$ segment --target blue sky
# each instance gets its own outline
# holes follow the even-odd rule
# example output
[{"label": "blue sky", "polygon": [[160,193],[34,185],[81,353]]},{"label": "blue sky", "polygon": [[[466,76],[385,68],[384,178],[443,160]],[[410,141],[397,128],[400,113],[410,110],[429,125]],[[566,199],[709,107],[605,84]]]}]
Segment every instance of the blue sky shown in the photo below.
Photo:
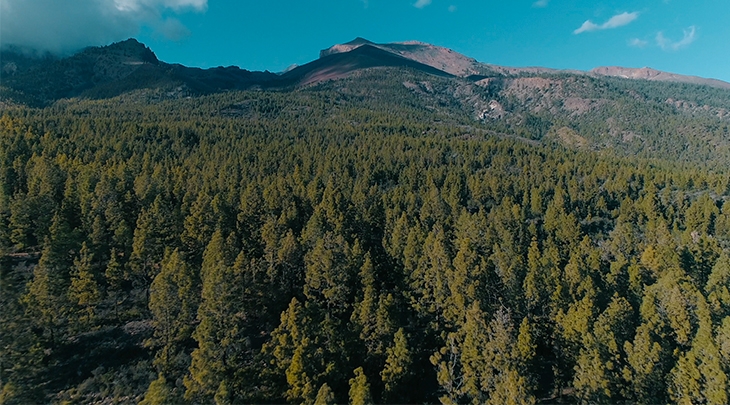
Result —
[{"label": "blue sky", "polygon": [[[280,71],[292,64],[302,64],[318,57],[319,50],[360,36],[375,42],[417,40],[447,47],[483,62],[512,66],[537,66],[586,70],[599,66],[650,67],[671,72],[730,80],[730,0],[701,0],[577,1],[555,0],[498,1],[478,0],[356,0],[302,1],[280,0],[255,1],[241,0],[74,0],[75,4],[88,3],[86,14],[68,7],[68,2],[56,0],[0,0],[1,38],[2,43],[23,42],[23,28],[14,29],[8,21],[24,22],[30,32],[35,24],[35,44],[51,43],[71,29],[74,44],[54,43],[54,49],[68,51],[72,46],[97,45],[134,36],[149,46],[163,61],[203,67],[236,65],[246,69]],[[34,5],[53,8],[58,2],[67,5],[55,14],[62,22],[53,21],[53,13],[40,23],[34,24]],[[38,32],[38,25],[51,26],[53,34],[44,39]],[[102,23],[79,23],[95,14]],[[85,43],[84,30],[93,32]]]}]

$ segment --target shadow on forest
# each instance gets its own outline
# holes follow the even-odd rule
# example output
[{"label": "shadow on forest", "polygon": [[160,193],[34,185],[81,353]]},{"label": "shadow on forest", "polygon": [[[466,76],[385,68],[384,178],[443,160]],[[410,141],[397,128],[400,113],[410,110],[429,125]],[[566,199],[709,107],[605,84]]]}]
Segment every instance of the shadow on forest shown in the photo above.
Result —
[{"label": "shadow on forest", "polygon": [[49,370],[48,375],[53,379],[47,383],[52,392],[56,392],[70,386],[77,386],[91,378],[96,378],[106,370],[117,369],[129,364],[141,361],[149,360],[153,357],[148,349],[144,347],[144,341],[152,335],[152,327],[148,323],[140,322],[131,322],[122,327],[106,327],[100,330],[79,335],[60,345],[49,360]]}]

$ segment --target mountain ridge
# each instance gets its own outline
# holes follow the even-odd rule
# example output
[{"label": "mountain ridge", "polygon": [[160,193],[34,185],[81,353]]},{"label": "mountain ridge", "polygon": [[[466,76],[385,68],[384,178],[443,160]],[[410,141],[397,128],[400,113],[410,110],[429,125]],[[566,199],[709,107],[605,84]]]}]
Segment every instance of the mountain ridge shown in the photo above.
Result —
[{"label": "mountain ridge", "polygon": [[0,100],[5,104],[14,102],[28,105],[43,106],[65,98],[107,98],[138,90],[157,90],[174,97],[214,93],[231,90],[288,88],[315,84],[323,81],[343,78],[359,70],[373,68],[410,68],[430,75],[455,77],[475,82],[488,78],[568,74],[598,77],[618,77],[624,79],[684,83],[730,89],[730,84],[719,80],[680,75],[647,68],[599,67],[590,71],[562,70],[539,67],[509,67],[483,63],[447,48],[416,41],[411,41],[377,44],[360,36],[349,42],[335,45],[321,51],[319,58],[281,73],[249,71],[235,66],[204,69],[160,61],[151,49],[133,38],[101,47],[89,47],[67,58],[44,57],[34,58],[16,50],[3,50],[0,71]]},{"label": "mountain ridge", "polygon": [[633,68],[612,66],[608,67],[597,67],[588,71],[584,71],[573,69],[556,69],[545,67],[509,67],[482,62],[447,48],[416,41],[408,41],[383,44],[378,44],[361,37],[358,37],[351,41],[343,44],[337,44],[320,51],[320,58],[337,53],[348,52],[366,44],[375,47],[391,52],[461,77],[488,74],[518,75],[523,74],[553,74],[562,73],[583,74],[620,77],[630,79],[639,79],[704,85],[726,89],[730,89],[730,83],[717,79],[671,73],[649,68]]},{"label": "mountain ridge", "polygon": [[660,81],[704,85],[726,89],[730,89],[730,83],[718,79],[699,77],[700,76],[682,75],[658,70],[647,67],[639,68],[633,68],[614,66],[601,66],[588,71],[591,73],[606,76],[620,77],[630,79],[636,79],[654,81]]}]

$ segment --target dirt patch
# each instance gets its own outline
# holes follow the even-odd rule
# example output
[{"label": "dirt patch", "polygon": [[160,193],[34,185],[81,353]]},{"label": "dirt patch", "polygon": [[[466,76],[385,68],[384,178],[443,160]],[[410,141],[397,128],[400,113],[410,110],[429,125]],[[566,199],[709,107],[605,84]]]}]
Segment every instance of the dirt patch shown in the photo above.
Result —
[{"label": "dirt patch", "polygon": [[607,100],[599,99],[590,99],[574,97],[568,97],[563,100],[563,108],[571,113],[571,115],[581,115],[598,109],[606,105],[608,102]]},{"label": "dirt patch", "polygon": [[574,130],[568,127],[561,127],[555,131],[555,135],[559,141],[563,144],[567,146],[583,149],[587,148],[591,144],[587,139],[583,137]]}]

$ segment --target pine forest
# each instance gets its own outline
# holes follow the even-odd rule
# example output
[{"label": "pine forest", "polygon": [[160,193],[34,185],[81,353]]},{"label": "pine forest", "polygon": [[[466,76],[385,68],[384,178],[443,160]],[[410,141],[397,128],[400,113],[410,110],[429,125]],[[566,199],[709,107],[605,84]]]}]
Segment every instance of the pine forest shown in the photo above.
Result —
[{"label": "pine forest", "polygon": [[[545,96],[541,101],[557,107],[536,108],[537,99],[483,87],[468,87],[513,112],[512,118],[475,118],[456,95],[455,81],[407,69],[366,69],[348,78],[281,90],[244,90],[176,98],[151,88],[108,98],[72,98],[40,106],[4,105],[0,113],[0,403],[282,404],[387,403],[499,404],[596,403],[625,404],[728,404],[730,391],[730,121],[717,112],[730,110],[729,91],[693,85],[562,75],[542,75],[589,99],[608,100],[599,108],[567,111],[564,100]],[[670,97],[708,108],[686,108],[665,102]]]}]

